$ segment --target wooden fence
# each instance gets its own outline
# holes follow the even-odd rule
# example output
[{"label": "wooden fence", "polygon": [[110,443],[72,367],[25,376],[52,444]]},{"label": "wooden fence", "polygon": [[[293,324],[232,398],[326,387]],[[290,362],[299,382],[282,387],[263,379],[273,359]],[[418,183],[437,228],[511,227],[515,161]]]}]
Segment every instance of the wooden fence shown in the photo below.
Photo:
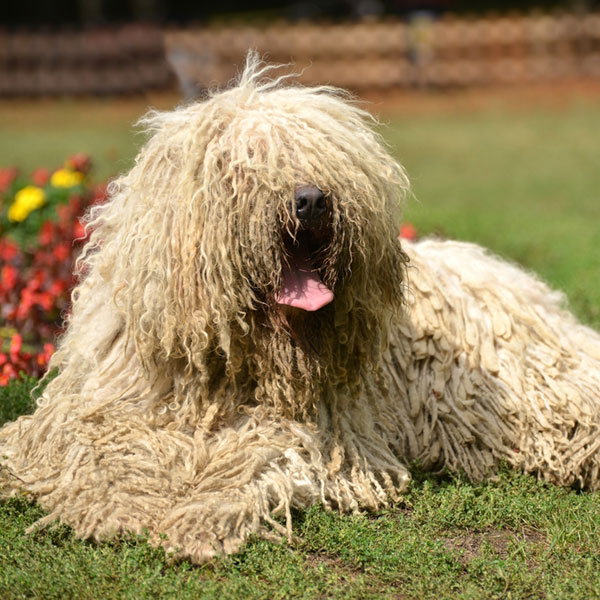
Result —
[{"label": "wooden fence", "polygon": [[332,25],[300,24],[278,24],[262,29],[249,27],[209,28],[167,31],[165,35],[167,55],[186,92],[226,82],[236,73],[248,48],[254,48],[274,62],[294,62],[294,71],[305,70],[300,79],[306,83],[328,83],[354,89],[428,86],[436,87],[502,84],[589,78],[600,79],[600,14],[575,15],[566,14],[467,19],[449,17],[435,20],[423,16],[408,22],[399,21]]},{"label": "wooden fence", "polygon": [[173,85],[175,73],[186,96],[192,96],[205,88],[226,83],[239,71],[249,48],[256,49],[271,61],[282,63],[294,62],[293,71],[304,71],[300,78],[303,83],[328,83],[353,89],[470,86],[578,79],[600,79],[600,13],[587,14],[537,15],[459,19],[449,15],[437,20],[422,16],[406,21],[395,20],[341,24],[275,23],[267,27],[230,26],[161,30],[155,27],[135,25],[114,29],[54,33],[0,32],[0,96],[133,93]]},{"label": "wooden fence", "polygon": [[0,32],[0,96],[87,95],[109,95],[141,92],[154,88],[163,88],[173,83],[172,72],[165,58],[163,32],[157,27],[136,24],[123,27],[66,32]]}]

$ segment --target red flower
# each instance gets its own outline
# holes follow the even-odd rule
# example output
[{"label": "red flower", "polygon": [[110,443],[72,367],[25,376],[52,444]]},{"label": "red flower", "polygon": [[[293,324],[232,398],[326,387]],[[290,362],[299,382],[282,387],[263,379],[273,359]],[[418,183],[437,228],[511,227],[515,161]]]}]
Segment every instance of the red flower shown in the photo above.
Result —
[{"label": "red flower", "polygon": [[63,280],[54,280],[48,289],[48,292],[51,296],[56,297],[60,295],[67,287],[67,283]]},{"label": "red flower", "polygon": [[12,337],[9,349],[9,353],[12,361],[15,362],[18,360],[18,357],[22,347],[22,336],[16,332]]},{"label": "red flower", "polygon": [[38,305],[42,307],[45,311],[49,311],[52,309],[54,302],[53,296],[48,292],[42,292],[35,295],[35,300]]},{"label": "red flower", "polygon": [[82,198],[78,195],[72,195],[69,200],[69,207],[72,216],[78,215],[81,211]]},{"label": "red flower", "polygon": [[3,193],[7,191],[12,183],[18,175],[18,169],[14,167],[6,168],[0,169],[0,193]]},{"label": "red flower", "polygon": [[401,225],[400,230],[400,237],[414,242],[417,238],[417,231],[414,225],[410,223],[406,223]]},{"label": "red flower", "polygon": [[46,272],[42,270],[36,270],[31,277],[27,285],[27,289],[32,291],[39,290],[42,286],[46,279]]},{"label": "red flower", "polygon": [[60,224],[63,225],[66,223],[70,222],[72,215],[72,208],[68,205],[61,205],[57,207],[57,212]]},{"label": "red flower", "polygon": [[31,179],[36,186],[40,187],[44,187],[48,182],[50,178],[51,173],[49,169],[45,168],[38,168],[33,171],[31,175]]},{"label": "red flower", "polygon": [[14,288],[17,281],[18,273],[17,269],[10,265],[3,265],[1,272],[1,278],[2,288],[7,291],[8,291]]},{"label": "red flower", "polygon": [[54,346],[50,343],[46,343],[43,348],[43,352],[39,353],[36,358],[38,365],[44,367],[47,365],[51,357],[55,350]]},{"label": "red flower", "polygon": [[21,291],[21,295],[20,302],[15,313],[15,317],[18,321],[26,318],[33,305],[35,301],[34,295],[30,289],[26,288]]},{"label": "red flower", "polygon": [[71,253],[69,245],[65,243],[61,243],[56,245],[52,251],[53,254],[57,261],[64,261],[70,257]]},{"label": "red flower", "polygon": [[71,168],[82,173],[86,173],[90,170],[91,166],[91,160],[88,154],[82,153],[78,153],[69,157],[66,162],[66,166]]},{"label": "red flower", "polygon": [[6,262],[10,261],[18,255],[19,249],[17,245],[9,240],[5,238],[0,238],[0,259]]},{"label": "red flower", "polygon": [[2,372],[0,374],[0,386],[6,386],[11,378],[17,378],[17,372],[12,364],[8,363],[3,366]]},{"label": "red flower", "polygon": [[83,240],[87,237],[84,224],[79,220],[77,220],[73,228],[73,236],[74,240]]},{"label": "red flower", "polygon": [[43,223],[38,236],[38,240],[41,245],[49,245],[52,241],[54,237],[55,228],[54,223],[50,221],[47,221]]}]

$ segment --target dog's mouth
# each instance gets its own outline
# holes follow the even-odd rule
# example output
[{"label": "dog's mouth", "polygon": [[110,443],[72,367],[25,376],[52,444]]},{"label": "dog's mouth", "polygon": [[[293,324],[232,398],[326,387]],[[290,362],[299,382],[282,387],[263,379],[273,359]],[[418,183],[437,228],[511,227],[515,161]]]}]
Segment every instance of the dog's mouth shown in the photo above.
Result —
[{"label": "dog's mouth", "polygon": [[331,200],[325,192],[313,185],[304,185],[296,188],[287,219],[288,226],[284,231],[281,282],[281,287],[275,298],[277,304],[311,312],[317,311],[334,300],[333,291],[324,283],[321,274],[324,270],[325,259],[332,240],[332,207]]},{"label": "dog's mouth", "polygon": [[320,189],[310,184],[296,189],[292,208],[293,216],[288,221],[288,227],[284,231],[281,282],[281,287],[274,300],[281,306],[288,306],[311,312],[317,311],[333,301],[334,293],[324,282],[321,275],[324,271],[324,265],[332,240],[332,212],[331,199]]},{"label": "dog's mouth", "polygon": [[281,278],[281,290],[274,298],[279,305],[285,305],[311,312],[316,311],[333,301],[334,293],[325,284],[320,276],[318,267],[319,255],[322,251],[321,245],[317,243],[308,232],[301,231],[296,238],[286,243]]}]

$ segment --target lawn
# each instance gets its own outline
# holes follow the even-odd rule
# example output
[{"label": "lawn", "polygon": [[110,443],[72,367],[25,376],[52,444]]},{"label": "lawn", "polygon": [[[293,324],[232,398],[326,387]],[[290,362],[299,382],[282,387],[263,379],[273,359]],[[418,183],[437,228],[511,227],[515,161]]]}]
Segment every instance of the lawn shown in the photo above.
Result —
[{"label": "lawn", "polygon": [[565,291],[575,312],[588,323],[600,326],[600,286],[597,282],[600,271],[600,137],[600,104],[575,102],[563,110],[485,111],[474,114],[460,114],[390,120],[383,132],[411,176],[415,196],[407,205],[406,216],[423,233],[435,232],[448,237],[474,241],[538,273],[553,286]]},{"label": "lawn", "polygon": [[[353,516],[331,514],[318,507],[295,515],[295,530],[301,540],[293,545],[253,541],[240,554],[200,567],[168,563],[163,554],[136,538],[96,545],[74,539],[65,525],[27,537],[22,533],[42,512],[23,498],[0,505],[0,598],[405,598],[600,598],[600,495],[542,485],[532,477],[505,470],[492,482],[472,484],[460,477],[418,474],[403,502],[386,512]],[[421,232],[476,241],[538,273],[552,285],[564,289],[573,309],[585,321],[600,328],[600,104],[588,98],[575,98],[558,107],[492,103],[476,109],[453,102],[452,109],[430,112],[414,109],[399,112],[383,108],[383,134],[412,177],[414,196],[407,201],[406,216]],[[129,100],[116,107],[106,102],[47,102],[42,105],[0,104],[0,166],[18,164],[27,170],[39,165],[53,165],[72,151],[87,150],[96,160],[101,178],[127,168],[142,138],[134,134],[131,123],[144,109],[145,101]],[[30,409],[27,392],[33,381],[0,390],[0,423]],[[173,98],[158,98],[154,105],[172,106]]]},{"label": "lawn", "polygon": [[0,166],[18,166],[27,172],[39,166],[56,167],[66,156],[84,151],[94,158],[96,176],[100,179],[112,177],[128,169],[144,138],[134,126],[136,121],[149,108],[167,109],[176,106],[177,98],[173,96],[159,96],[142,99],[136,98],[122,100],[117,103],[108,99],[93,99],[75,100],[67,98],[56,100],[32,101],[0,101]]}]

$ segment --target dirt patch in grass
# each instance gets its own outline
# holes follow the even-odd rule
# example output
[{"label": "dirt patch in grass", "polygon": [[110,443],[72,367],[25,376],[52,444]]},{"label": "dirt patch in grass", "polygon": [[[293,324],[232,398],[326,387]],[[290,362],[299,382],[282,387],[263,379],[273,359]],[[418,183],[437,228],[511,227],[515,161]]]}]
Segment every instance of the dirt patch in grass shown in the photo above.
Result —
[{"label": "dirt patch in grass", "polygon": [[468,564],[473,559],[481,555],[482,548],[483,544],[487,542],[491,547],[494,553],[500,558],[507,558],[509,546],[514,542],[530,545],[546,544],[546,537],[541,533],[534,530],[526,530],[517,532],[507,529],[495,530],[497,529],[492,529],[482,532],[469,532],[461,531],[451,538],[444,538],[441,540],[448,549],[458,552],[458,560],[464,565]]},{"label": "dirt patch in grass", "polygon": [[344,570],[345,567],[343,561],[339,558],[330,556],[326,554],[308,554],[305,558],[305,562],[308,567],[313,568],[317,568],[322,566],[328,569]]},{"label": "dirt patch in grass", "polygon": [[[304,558],[304,563],[307,570],[328,573],[330,576],[334,576],[340,585],[356,586],[359,582],[361,577],[364,573],[364,568],[358,565],[354,566],[350,566],[341,559],[327,554],[309,553]],[[325,594],[317,596],[317,598],[330,598],[330,595]],[[370,588],[373,582],[369,582],[366,586]],[[369,592],[376,592],[375,587],[374,589]]]}]

